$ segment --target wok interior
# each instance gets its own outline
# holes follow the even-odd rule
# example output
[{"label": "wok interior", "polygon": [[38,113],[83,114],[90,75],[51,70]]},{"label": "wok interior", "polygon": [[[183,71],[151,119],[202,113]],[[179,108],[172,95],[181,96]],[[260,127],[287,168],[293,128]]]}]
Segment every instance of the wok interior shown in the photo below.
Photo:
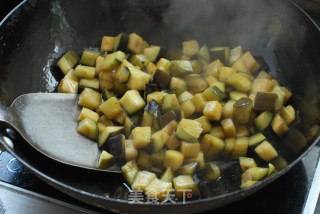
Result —
[{"label": "wok interior", "polygon": [[[92,1],[83,0],[71,1],[41,1],[33,0],[26,3],[11,16],[0,29],[0,103],[8,105],[19,95],[32,92],[55,92],[62,75],[55,65],[58,58],[67,50],[71,49],[80,54],[86,47],[99,47],[102,35],[116,35],[121,32],[129,33],[134,32],[140,35],[151,44],[155,44],[169,47],[180,47],[183,40],[196,39],[202,44],[206,44],[210,47],[217,46],[227,46],[234,47],[240,45],[245,49],[252,51],[254,55],[263,56],[269,66],[272,75],[293,92],[294,96],[292,101],[299,112],[300,122],[296,123],[285,139],[280,139],[271,134],[267,136],[278,143],[280,153],[290,164],[294,161],[310,146],[311,142],[307,142],[304,137],[312,126],[319,124],[320,82],[319,74],[320,62],[320,33],[310,20],[291,4],[285,1],[241,0],[219,0],[215,1],[205,0],[194,1],[178,0],[168,1],[147,0],[107,1],[102,0]],[[92,176],[85,175],[82,171],[58,164],[33,153],[27,145],[18,144],[14,151],[30,164],[51,177],[73,187],[102,196],[107,194],[109,198],[126,198],[126,191],[123,187],[120,175],[106,175],[102,173],[93,172]],[[217,196],[232,192],[238,189],[239,184],[230,178],[222,187],[202,198]],[[226,177],[241,173],[237,168],[226,165]]]}]

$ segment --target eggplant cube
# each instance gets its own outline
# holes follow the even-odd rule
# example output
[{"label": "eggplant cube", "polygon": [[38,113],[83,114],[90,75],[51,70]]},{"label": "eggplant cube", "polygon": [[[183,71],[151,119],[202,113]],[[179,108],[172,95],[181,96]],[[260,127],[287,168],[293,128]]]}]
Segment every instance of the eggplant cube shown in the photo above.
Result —
[{"label": "eggplant cube", "polygon": [[199,190],[197,185],[191,176],[187,175],[182,175],[175,177],[173,180],[173,184],[176,196],[181,199],[188,193],[190,193],[193,195],[197,195],[199,194]]},{"label": "eggplant cube", "polygon": [[67,74],[67,72],[71,69],[78,63],[79,59],[77,55],[72,51],[68,51],[63,55],[57,63],[58,66],[63,73],[63,74]]},{"label": "eggplant cube", "polygon": [[178,125],[176,133],[179,138],[185,141],[190,142],[196,142],[200,136],[203,130],[200,123],[194,120],[186,119],[182,119]]},{"label": "eggplant cube", "polygon": [[169,167],[173,170],[175,171],[183,164],[184,158],[183,154],[175,150],[168,150],[165,152],[164,163],[164,167]]},{"label": "eggplant cube", "polygon": [[267,162],[269,162],[278,157],[278,153],[274,148],[269,142],[265,140],[255,148],[255,151],[261,159]]},{"label": "eggplant cube", "polygon": [[149,185],[145,188],[146,195],[150,198],[155,198],[161,201],[167,198],[170,193],[172,190],[172,183],[170,182],[166,182],[156,178],[157,179],[153,179]]},{"label": "eggplant cube", "polygon": [[208,103],[207,101],[204,107],[203,112],[204,116],[205,116],[210,120],[216,120],[216,121],[220,120],[222,111],[222,105],[217,101],[209,101]]},{"label": "eggplant cube", "polygon": [[132,130],[132,138],[135,148],[140,149],[138,148],[143,148],[149,145],[151,140],[151,127],[137,127]]},{"label": "eggplant cube", "polygon": [[108,168],[113,165],[114,161],[114,156],[107,152],[108,151],[103,150],[100,156],[98,164],[98,168],[100,169],[104,169]]},{"label": "eggplant cube", "polygon": [[117,98],[115,97],[111,97],[99,106],[99,108],[103,113],[106,117],[106,118],[110,120],[114,118],[123,111],[120,104]]},{"label": "eggplant cube", "polygon": [[131,186],[139,170],[138,166],[135,160],[133,160],[126,163],[126,164],[122,166],[122,172],[127,182],[128,182]]},{"label": "eggplant cube", "polygon": [[85,88],[81,93],[79,96],[79,99],[78,104],[83,107],[85,107],[89,109],[93,110],[97,109],[100,103],[100,98],[101,96],[99,92],[96,92],[96,91],[89,88]]},{"label": "eggplant cube", "polygon": [[137,90],[130,90],[126,92],[120,100],[120,104],[124,107],[129,114],[132,114],[144,108],[146,104],[144,100],[141,96]]},{"label": "eggplant cube", "polygon": [[147,186],[155,179],[156,179],[156,175],[153,173],[146,171],[138,171],[133,182],[132,186],[131,186],[133,190],[138,190],[145,191]]},{"label": "eggplant cube", "polygon": [[77,132],[84,136],[85,136],[93,140],[96,140],[98,136],[98,129],[95,121],[92,119],[88,117],[80,121],[80,122],[77,127]]}]

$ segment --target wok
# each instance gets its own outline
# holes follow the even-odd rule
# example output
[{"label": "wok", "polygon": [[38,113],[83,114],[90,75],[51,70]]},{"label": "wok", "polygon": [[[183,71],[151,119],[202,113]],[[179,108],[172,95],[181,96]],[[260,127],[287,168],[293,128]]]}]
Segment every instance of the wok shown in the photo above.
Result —
[{"label": "wok", "polygon": [[201,198],[195,200],[161,205],[151,204],[129,204],[127,198],[128,191],[123,184],[124,181],[120,175],[101,172],[90,172],[58,163],[33,150],[19,135],[6,124],[0,124],[1,141],[5,148],[41,179],[63,192],[88,204],[118,212],[136,213],[141,212],[164,213],[164,212],[189,213],[199,212],[219,207],[241,199],[261,189],[280,177],[293,167],[312,146],[319,142],[319,133],[312,137],[308,134],[314,125],[319,125],[320,117],[320,73],[320,33],[319,29],[305,13],[292,2],[271,0],[200,0],[196,1],[188,0],[141,0],[112,1],[102,0],[93,1],[83,0],[49,0],[45,1],[32,0],[24,2],[16,8],[8,18],[1,23],[0,30],[0,103],[8,105],[21,94],[36,92],[56,92],[57,85],[62,76],[54,63],[66,50],[71,49],[79,53],[86,47],[99,47],[102,35],[115,35],[121,32],[135,32],[151,43],[169,47],[179,47],[182,40],[195,39],[209,46],[241,46],[252,51],[255,55],[263,57],[269,66],[271,74],[292,91],[294,95],[291,101],[299,113],[298,118],[284,138],[278,138],[268,129],[265,134],[276,144],[281,156],[287,160],[288,166],[251,188],[243,190],[239,189],[239,179],[233,179],[241,173],[235,164],[223,166],[222,178],[216,187],[204,186]]}]

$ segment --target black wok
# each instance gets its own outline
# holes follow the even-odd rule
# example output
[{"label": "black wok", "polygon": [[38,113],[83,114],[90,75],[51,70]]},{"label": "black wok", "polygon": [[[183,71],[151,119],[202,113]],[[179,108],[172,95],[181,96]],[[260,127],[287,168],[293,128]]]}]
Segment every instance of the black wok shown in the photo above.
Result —
[{"label": "black wok", "polygon": [[[305,13],[291,2],[267,0],[200,0],[196,1],[188,0],[148,0],[106,1],[68,0],[62,1],[56,0],[44,1],[30,0],[20,5],[0,27],[0,103],[8,105],[19,95],[32,92],[51,92],[56,90],[61,73],[55,66],[56,59],[69,49],[79,53],[86,47],[98,47],[103,35],[115,35],[123,31],[128,33],[136,32],[152,44],[157,44],[170,47],[179,47],[181,40],[194,39],[210,46],[235,46],[240,45],[265,59],[273,76],[294,92],[292,103],[299,112],[298,118],[288,134],[281,139],[273,135],[270,130],[265,133],[276,144],[281,156],[285,158],[289,165],[252,188],[239,190],[239,180],[233,178],[241,174],[236,166],[225,166],[219,187],[215,189],[205,188],[200,199],[182,203],[159,205],[152,204],[132,205],[128,203],[126,190],[121,175],[91,172],[66,166],[47,158],[36,152],[21,140],[20,136],[4,124],[0,124],[1,141],[12,154],[40,178],[68,195],[95,206],[115,211],[132,213],[149,211],[155,213],[173,212],[178,213],[191,213],[212,209],[241,199],[268,185],[292,168],[308,150],[319,141],[319,134],[307,140],[308,133],[314,125],[319,125],[320,117],[319,107],[320,103],[320,31]],[[9,141],[14,144],[13,148],[7,145]]]}]

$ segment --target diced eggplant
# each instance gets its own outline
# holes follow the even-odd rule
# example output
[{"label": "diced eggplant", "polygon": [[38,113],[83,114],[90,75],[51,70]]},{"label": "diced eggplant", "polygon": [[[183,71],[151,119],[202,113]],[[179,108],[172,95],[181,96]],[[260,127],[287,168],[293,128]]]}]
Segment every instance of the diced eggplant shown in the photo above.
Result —
[{"label": "diced eggplant", "polygon": [[254,122],[256,127],[261,131],[262,131],[266,128],[268,127],[271,122],[273,117],[273,113],[272,112],[264,111],[266,112],[262,112],[260,115],[255,118]]},{"label": "diced eggplant", "polygon": [[174,150],[168,150],[165,152],[164,161],[164,167],[169,167],[174,171],[175,171],[180,167],[182,166],[184,158],[183,154],[178,151]]},{"label": "diced eggplant", "polygon": [[191,100],[193,103],[195,107],[195,112],[198,113],[202,113],[206,102],[207,101],[203,94],[204,93],[199,93],[195,94]]},{"label": "diced eggplant", "polygon": [[239,157],[239,160],[240,166],[243,172],[244,172],[248,169],[253,167],[257,167],[257,165],[254,159],[253,158],[243,157]]},{"label": "diced eggplant", "polygon": [[95,78],[93,79],[81,79],[79,83],[79,91],[81,91],[85,88],[90,88],[94,90],[99,91],[99,80]]},{"label": "diced eggplant", "polygon": [[220,169],[215,163],[211,162],[210,163],[206,163],[204,169],[201,170],[200,176],[206,181],[214,181],[218,179],[220,177],[221,173]]},{"label": "diced eggplant", "polygon": [[237,90],[243,92],[248,92],[251,88],[252,83],[251,82],[248,78],[243,75],[239,73],[238,73],[231,75],[227,80],[227,81],[225,82]]},{"label": "diced eggplant", "polygon": [[124,128],[123,126],[107,126],[100,135],[98,140],[98,144],[99,148],[109,151],[110,151],[108,147],[108,139],[111,137],[118,135],[123,132]]},{"label": "diced eggplant", "polygon": [[172,182],[166,182],[156,178],[155,177],[145,189],[146,194],[149,198],[153,197],[159,200],[160,201],[162,201],[168,198],[169,196],[167,195],[171,194],[172,188]]},{"label": "diced eggplant", "polygon": [[233,118],[235,121],[236,122],[241,124],[245,124],[249,122],[251,117],[251,114],[253,106],[252,100],[249,98],[247,98],[243,97],[234,103],[233,108]]},{"label": "diced eggplant", "polygon": [[163,148],[156,152],[153,152],[151,155],[152,162],[152,166],[155,167],[162,169],[163,167],[163,165],[165,153],[167,149]]},{"label": "diced eggplant", "polygon": [[276,99],[277,101],[277,95],[273,93],[265,92],[258,92],[255,97],[254,104],[254,109],[258,111],[274,111],[275,109]]},{"label": "diced eggplant", "polygon": [[144,100],[141,96],[139,92],[136,90],[128,90],[122,97],[119,102],[125,109],[129,114],[132,114],[144,108],[146,104]]},{"label": "diced eggplant", "polygon": [[169,86],[171,79],[171,75],[168,73],[162,70],[158,69],[154,73],[152,82],[158,86],[163,89],[168,88],[169,88]]},{"label": "diced eggplant", "polygon": [[140,150],[138,156],[137,163],[139,167],[139,168],[144,169],[145,169],[149,170],[152,166],[152,162],[151,155],[149,153],[142,150]]},{"label": "diced eggplant", "polygon": [[133,190],[138,190],[145,191],[147,186],[157,177],[156,174],[146,171],[138,171],[133,182],[132,186],[131,186]]},{"label": "diced eggplant", "polygon": [[219,60],[215,60],[207,66],[204,72],[204,75],[205,77],[209,76],[213,76],[217,78],[219,77],[219,72],[221,67],[223,67],[223,63],[218,59]]},{"label": "diced eggplant", "polygon": [[170,111],[168,112],[167,112],[160,117],[160,125],[162,128],[166,126],[168,124],[173,120],[177,120],[177,116],[175,111]]},{"label": "diced eggplant", "polygon": [[210,63],[211,58],[210,60],[210,55],[208,47],[205,45],[203,46],[199,49],[199,50],[197,54],[198,54],[198,58],[201,62],[203,60],[208,63],[209,61]]},{"label": "diced eggplant", "polygon": [[232,153],[234,148],[235,142],[235,138],[226,138],[225,141],[225,146],[224,153],[226,156],[230,156]]},{"label": "diced eggplant", "polygon": [[78,92],[79,87],[79,83],[76,81],[66,79],[62,79],[59,84],[58,88],[58,92],[61,93],[68,93],[77,94]]},{"label": "diced eggplant", "polygon": [[220,90],[217,86],[212,86],[214,87],[209,87],[202,93],[207,101],[219,101],[223,100],[226,96],[226,94]]},{"label": "diced eggplant", "polygon": [[286,121],[287,125],[289,125],[295,120],[296,112],[294,108],[290,105],[289,105],[285,107],[283,107],[280,111],[280,116]]},{"label": "diced eggplant", "polygon": [[144,54],[150,61],[154,62],[158,61],[159,57],[159,55],[161,48],[160,46],[152,46],[144,49]]},{"label": "diced eggplant", "polygon": [[201,73],[203,69],[203,65],[201,61],[199,60],[192,60],[191,62],[193,73],[198,74],[200,74]]},{"label": "diced eggplant", "polygon": [[169,138],[166,143],[166,147],[169,149],[174,150],[178,148],[179,146],[180,148],[181,142],[180,137],[179,139],[175,133],[173,134],[169,137]]},{"label": "diced eggplant", "polygon": [[249,138],[247,137],[240,137],[236,138],[234,146],[232,153],[232,158],[236,160],[237,159],[240,157],[244,157],[248,154],[247,153],[249,142]]},{"label": "diced eggplant", "polygon": [[193,197],[199,195],[199,190],[197,185],[191,176],[187,175],[181,175],[176,177],[173,180],[173,184],[176,196],[181,199],[188,193],[191,193]]},{"label": "diced eggplant", "polygon": [[83,107],[79,115],[77,120],[80,121],[86,118],[87,117],[91,118],[92,119],[96,122],[97,122],[99,118],[99,114],[94,111],[90,110],[90,109]]},{"label": "diced eggplant", "polygon": [[82,65],[78,65],[75,69],[74,73],[78,78],[93,79],[96,73],[95,68],[95,67],[86,66]]},{"label": "diced eggplant", "polygon": [[260,144],[260,143],[266,139],[266,137],[261,133],[257,133],[253,135],[249,138],[249,146],[251,147],[255,147]]},{"label": "diced eggplant", "polygon": [[127,49],[131,52],[135,54],[139,54],[143,52],[143,48],[144,44],[143,45],[143,40],[140,36],[135,33],[131,33],[129,36],[128,40],[128,44]]},{"label": "diced eggplant", "polygon": [[281,136],[289,130],[289,129],[286,122],[284,120],[279,114],[276,114],[273,119],[271,123],[272,130],[279,136]]},{"label": "diced eggplant", "polygon": [[167,112],[173,110],[178,110],[180,106],[179,102],[176,95],[174,94],[168,94],[163,97],[162,106],[162,112]]},{"label": "diced eggplant", "polygon": [[113,155],[104,150],[103,150],[100,156],[98,164],[98,168],[101,169],[106,169],[108,168],[114,164],[114,159]]},{"label": "diced eggplant", "polygon": [[187,91],[188,88],[186,87],[178,87],[176,88],[171,88],[166,92],[169,94],[176,94],[174,95],[179,96],[186,91]]},{"label": "diced eggplant", "polygon": [[237,133],[237,131],[234,123],[232,119],[231,118],[227,118],[223,120],[220,121],[222,122],[220,122],[226,137],[235,137]]},{"label": "diced eggplant", "polygon": [[211,130],[210,132],[210,136],[211,135],[218,138],[223,139],[225,138],[225,134],[222,127],[220,126],[222,125],[214,125]]},{"label": "diced eggplant", "polygon": [[127,162],[132,160],[136,160],[136,159],[138,155],[138,151],[134,146],[133,141],[131,139],[127,139],[126,141],[125,139],[125,158]]},{"label": "diced eggplant", "polygon": [[135,148],[140,149],[138,148],[143,148],[147,147],[150,143],[151,139],[151,127],[137,127],[133,129],[131,133],[132,135],[132,139],[134,143]]},{"label": "diced eggplant", "polygon": [[205,134],[200,143],[201,149],[205,157],[205,158],[210,160],[215,158],[219,156],[221,154],[225,147],[225,142],[221,139],[217,137],[213,136],[209,134]]},{"label": "diced eggplant", "polygon": [[233,90],[229,92],[230,99],[236,101],[237,101],[243,97],[248,97],[246,93],[234,90]]},{"label": "diced eggplant", "polygon": [[186,100],[186,101],[180,104],[180,108],[184,115],[184,118],[188,118],[192,115],[193,115],[195,111],[195,107],[192,101],[190,100]]},{"label": "diced eggplant", "polygon": [[123,60],[123,61],[120,66],[117,67],[115,71],[114,76],[119,82],[119,83],[124,84],[122,83],[127,83],[130,77],[130,71],[128,67],[127,66],[128,62],[127,60]]},{"label": "diced eggplant", "polygon": [[199,167],[199,163],[197,162],[191,162],[193,163],[189,163],[182,166],[178,169],[176,174],[179,175],[186,175],[193,176],[195,174]]},{"label": "diced eggplant", "polygon": [[67,74],[69,71],[71,69],[78,63],[79,59],[79,58],[75,52],[69,50],[61,57],[57,63],[57,65],[63,73],[63,74]]},{"label": "diced eggplant", "polygon": [[134,123],[133,122],[130,117],[126,117],[124,124],[125,134],[127,138],[130,136],[131,132],[135,127]]},{"label": "diced eggplant", "polygon": [[230,48],[228,47],[215,47],[210,49],[210,56],[211,60],[215,60],[219,59],[224,64],[228,64],[229,60],[230,52]]},{"label": "diced eggplant", "polygon": [[[230,67],[226,67],[222,66],[217,69],[217,78],[222,82],[227,83],[228,79],[232,76],[236,74],[237,74],[237,70],[234,70],[236,69]],[[234,81],[233,82],[232,80],[230,85],[232,84],[236,85],[237,84],[241,85],[241,84],[235,81],[235,84]],[[244,81],[244,84],[248,83],[246,82],[248,81]],[[243,79],[242,77],[241,79]]]},{"label": "diced eggplant", "polygon": [[255,149],[255,151],[261,159],[267,162],[269,162],[278,157],[278,153],[274,148],[268,141],[264,140],[263,142],[258,145]]},{"label": "diced eggplant", "polygon": [[113,46],[113,52],[120,50],[121,51],[126,51],[127,49],[128,44],[129,40],[129,38],[128,34],[124,33],[122,33],[118,34],[114,39]]},{"label": "diced eggplant", "polygon": [[90,50],[88,49],[83,51],[82,56],[80,62],[82,64],[90,66],[95,66],[97,57],[100,55],[100,52],[96,50]]},{"label": "diced eggplant", "polygon": [[182,119],[179,124],[176,131],[177,136],[181,139],[188,142],[196,142],[198,139],[203,129],[202,130],[201,124],[196,121],[188,119]]},{"label": "diced eggplant", "polygon": [[161,105],[163,101],[163,98],[166,94],[167,96],[167,93],[162,91],[155,91],[157,92],[153,92],[147,95],[147,99],[146,99],[148,103],[152,100],[153,100],[159,104],[160,105]]},{"label": "diced eggplant", "polygon": [[110,98],[101,104],[100,104],[99,108],[107,118],[108,119],[110,120],[114,118],[123,111],[121,106],[117,98],[116,97],[112,97]]},{"label": "diced eggplant", "polygon": [[99,92],[96,91],[89,88],[85,88],[81,93],[79,96],[78,104],[83,107],[84,107],[88,108],[92,110],[96,110],[98,107],[100,103],[101,96]]},{"label": "diced eggplant", "polygon": [[95,121],[92,119],[88,117],[87,117],[80,121],[77,127],[77,132],[84,136],[85,136],[93,140],[96,140],[98,136],[98,129]]},{"label": "diced eggplant", "polygon": [[180,147],[180,151],[184,156],[186,158],[195,158],[199,155],[200,149],[200,144],[198,142],[192,143],[187,142],[183,141],[182,142]]},{"label": "diced eggplant", "polygon": [[203,130],[202,133],[203,134],[210,132],[212,128],[211,124],[208,118],[204,116],[202,116],[194,120],[200,123],[202,127]]},{"label": "diced eggplant", "polygon": [[99,68],[101,72],[110,72],[117,68],[122,62],[125,58],[125,53],[121,51],[118,51],[107,55],[103,61],[100,64]]},{"label": "diced eggplant", "polygon": [[188,88],[192,93],[199,93],[205,90],[208,86],[204,79],[198,74],[189,74],[191,75],[187,75],[185,78]]},{"label": "diced eggplant", "polygon": [[259,78],[259,80],[257,76],[257,79],[256,79],[252,82],[251,93],[265,92],[271,92],[274,87],[274,81],[273,83],[272,79],[263,78]]},{"label": "diced eggplant", "polygon": [[[118,134],[120,135],[116,135],[108,139],[108,142],[102,146],[101,149],[109,151],[109,153],[113,155],[117,164],[121,166],[125,164],[126,163],[125,150],[125,136],[122,134]],[[107,149],[104,148],[105,145],[107,146]]]},{"label": "diced eggplant", "polygon": [[169,135],[164,131],[163,130],[159,130],[151,135],[151,142],[150,144],[153,152],[157,152],[161,150],[164,146],[168,140],[169,139]]},{"label": "diced eggplant", "polygon": [[131,185],[132,185],[135,178],[139,170],[138,166],[135,160],[133,160],[126,163],[126,164],[122,166],[122,172],[127,182]]},{"label": "diced eggplant", "polygon": [[187,40],[189,41],[185,41],[182,43],[183,49],[183,55],[187,57],[190,57],[198,53],[199,49],[199,45],[198,41],[194,40]]},{"label": "diced eggplant", "polygon": [[171,89],[178,88],[186,88],[187,86],[187,84],[185,80],[177,77],[172,77],[171,79],[169,88]]},{"label": "diced eggplant", "polygon": [[103,36],[101,44],[101,51],[106,51],[108,52],[113,50],[115,39],[115,37],[107,36]]},{"label": "diced eggplant", "polygon": [[228,60],[229,65],[231,65],[238,59],[242,56],[243,52],[243,51],[241,46],[236,46],[238,47],[233,48],[230,50],[229,61]]},{"label": "diced eggplant", "polygon": [[145,89],[145,85],[150,82],[151,76],[151,75],[144,72],[138,69],[132,65],[127,65],[130,71],[130,76],[128,81],[126,85],[127,85],[128,88],[136,90],[143,90]]},{"label": "diced eggplant", "polygon": [[143,54],[134,54],[136,55],[132,55],[129,60],[134,66],[137,66],[141,68],[146,68],[150,62],[150,60]]},{"label": "diced eggplant", "polygon": [[205,116],[210,120],[216,121],[220,120],[222,111],[222,106],[220,102],[216,101],[208,101],[207,103],[206,101],[203,111],[204,116]]},{"label": "diced eggplant", "polygon": [[160,59],[156,64],[157,69],[159,69],[171,74],[170,72],[171,66],[171,61],[168,61],[170,60],[164,58],[160,58]]},{"label": "diced eggplant", "polygon": [[251,167],[242,174],[242,183],[245,183],[249,181],[257,181],[261,180],[266,176],[268,175],[269,170],[268,168],[256,167]]},{"label": "diced eggplant", "polygon": [[175,175],[174,171],[169,167],[167,168],[166,168],[165,172],[162,174],[161,179],[163,181],[168,182],[172,182],[173,179]]},{"label": "diced eggplant", "polygon": [[245,189],[253,186],[257,184],[258,182],[259,181],[254,181],[250,180],[248,181],[247,181],[241,184],[240,188],[243,189]]},{"label": "diced eggplant", "polygon": [[171,66],[170,71],[171,69],[171,74],[176,77],[179,77],[184,76],[188,74],[192,74],[193,73],[192,66],[190,62],[191,61],[179,60],[175,60],[171,61]]}]

